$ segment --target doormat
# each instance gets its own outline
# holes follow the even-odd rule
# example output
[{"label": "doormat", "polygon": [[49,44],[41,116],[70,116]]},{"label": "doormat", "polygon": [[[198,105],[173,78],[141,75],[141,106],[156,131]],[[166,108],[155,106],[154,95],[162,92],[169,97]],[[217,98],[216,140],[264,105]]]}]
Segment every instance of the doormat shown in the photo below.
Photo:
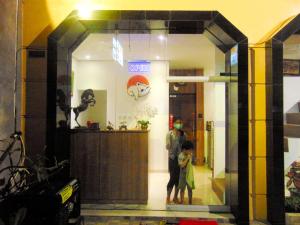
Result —
[{"label": "doormat", "polygon": [[179,223],[179,225],[217,225],[219,224],[215,221],[198,220],[197,220],[181,220]]}]

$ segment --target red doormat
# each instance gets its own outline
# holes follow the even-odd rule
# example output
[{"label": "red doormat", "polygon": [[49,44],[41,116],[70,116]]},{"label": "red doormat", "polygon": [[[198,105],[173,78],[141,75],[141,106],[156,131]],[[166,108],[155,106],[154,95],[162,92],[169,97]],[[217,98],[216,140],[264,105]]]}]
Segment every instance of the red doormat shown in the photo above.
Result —
[{"label": "red doormat", "polygon": [[211,221],[199,220],[181,220],[179,223],[179,225],[217,225],[219,224],[215,221]]}]

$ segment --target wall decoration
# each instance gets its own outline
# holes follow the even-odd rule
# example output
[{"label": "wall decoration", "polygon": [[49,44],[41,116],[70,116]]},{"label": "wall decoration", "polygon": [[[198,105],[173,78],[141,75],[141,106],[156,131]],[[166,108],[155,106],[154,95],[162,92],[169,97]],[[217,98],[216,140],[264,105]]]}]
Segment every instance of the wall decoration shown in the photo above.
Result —
[{"label": "wall decoration", "polygon": [[128,80],[127,85],[127,91],[128,95],[132,96],[136,100],[140,97],[148,95],[150,91],[150,85],[148,80],[145,76],[141,75],[134,75]]},{"label": "wall decoration", "polygon": [[75,120],[78,125],[78,127],[82,127],[81,126],[77,120],[79,116],[79,114],[87,109],[89,105],[92,106],[94,106],[96,102],[94,93],[92,89],[88,89],[84,91],[81,96],[81,102],[79,106],[72,109],[75,114]]},{"label": "wall decoration", "polygon": [[129,61],[128,64],[128,72],[132,74],[133,73],[145,73],[143,74],[147,73],[147,75],[150,71],[151,62],[144,60],[139,60],[137,61]]},{"label": "wall decoration", "polygon": [[127,130],[127,122],[125,121],[121,121],[120,123],[119,130]]},{"label": "wall decoration", "polygon": [[137,115],[136,113],[135,118],[137,122],[137,124],[136,128],[138,129],[147,130],[149,125],[151,124],[150,121],[150,119],[155,117],[158,113],[158,111],[156,107],[151,106],[147,104],[140,110],[138,110]]},{"label": "wall decoration", "polygon": [[288,76],[300,76],[300,62],[299,60],[285,59],[283,61],[283,75]]},{"label": "wall decoration", "polygon": [[289,166],[286,176],[288,179],[286,183],[286,188],[287,186],[289,193],[290,191],[290,195],[291,196],[287,197],[286,196],[285,207],[288,212],[296,212],[300,210],[300,161],[296,160]]},{"label": "wall decoration", "polygon": [[68,123],[69,119],[69,115],[71,111],[71,109],[70,105],[67,104],[67,96],[63,90],[61,89],[57,89],[56,94],[56,104],[59,108],[64,114],[65,118],[65,120],[61,120],[59,123],[61,127],[66,127]]}]

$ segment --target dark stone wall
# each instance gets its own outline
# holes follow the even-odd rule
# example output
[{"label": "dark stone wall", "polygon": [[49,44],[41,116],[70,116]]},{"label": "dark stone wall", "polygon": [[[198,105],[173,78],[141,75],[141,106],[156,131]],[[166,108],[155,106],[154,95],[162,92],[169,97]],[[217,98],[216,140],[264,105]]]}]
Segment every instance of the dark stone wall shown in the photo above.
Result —
[{"label": "dark stone wall", "polygon": [[[15,53],[19,46],[17,43],[21,43],[17,39],[17,26],[20,30],[21,15],[19,18],[18,26],[16,23],[17,17],[17,0],[0,0],[0,6],[1,10],[0,17],[0,139],[6,138],[8,136],[14,131],[14,84],[16,72],[16,58]],[[20,95],[21,91],[20,78],[18,75],[17,82],[16,104],[18,113],[17,118],[17,125],[18,131],[20,128]],[[19,35],[19,40],[21,38]]]},{"label": "dark stone wall", "polygon": [[[16,0],[0,0],[0,6],[1,10],[0,17],[0,139],[4,139],[8,137],[13,133],[15,129],[20,130],[21,93],[20,64],[20,57],[16,57],[16,53],[21,39],[21,35],[19,35],[21,28],[21,13],[17,15],[17,11],[21,12],[20,8],[17,10],[18,5]],[[1,173],[0,178],[5,178],[5,183],[7,182],[8,170]],[[7,142],[0,142],[0,150],[4,150],[7,146]],[[9,161],[5,160],[0,166],[3,168],[9,165]],[[16,116],[14,115],[15,109],[15,104],[17,113]],[[15,79],[17,84],[15,89]]]},{"label": "dark stone wall", "polygon": [[26,86],[26,108],[25,131],[25,144],[28,156],[33,157],[38,154],[42,154],[46,144],[46,122],[47,118],[46,114],[47,96],[47,62],[46,51],[35,47],[31,46],[27,49],[26,78],[25,84]]}]

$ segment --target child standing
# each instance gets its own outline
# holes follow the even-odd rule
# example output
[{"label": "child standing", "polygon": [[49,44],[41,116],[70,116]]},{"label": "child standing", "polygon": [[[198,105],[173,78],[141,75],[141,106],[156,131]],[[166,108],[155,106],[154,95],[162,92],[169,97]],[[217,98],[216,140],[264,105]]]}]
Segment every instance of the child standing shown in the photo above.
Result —
[{"label": "child standing", "polygon": [[179,183],[178,187],[180,191],[180,203],[183,205],[185,188],[187,187],[188,193],[189,204],[192,204],[192,190],[195,189],[194,180],[192,161],[192,157],[193,143],[189,141],[184,141],[182,145],[182,150],[178,157],[178,163],[180,167],[180,170]]}]

